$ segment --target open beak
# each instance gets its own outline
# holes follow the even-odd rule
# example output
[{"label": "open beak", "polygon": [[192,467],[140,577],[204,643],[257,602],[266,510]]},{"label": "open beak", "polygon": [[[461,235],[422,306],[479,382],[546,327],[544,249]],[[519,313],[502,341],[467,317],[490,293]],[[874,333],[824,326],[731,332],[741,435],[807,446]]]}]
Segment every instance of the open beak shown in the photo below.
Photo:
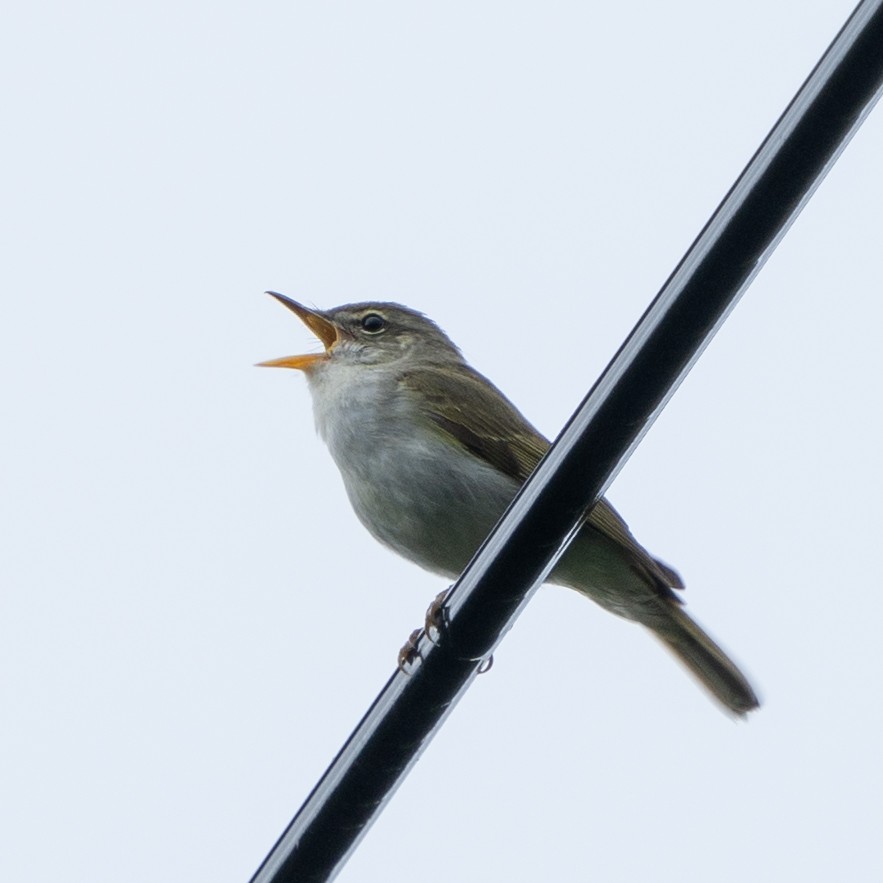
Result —
[{"label": "open beak", "polygon": [[308,370],[320,362],[328,359],[331,351],[340,338],[339,328],[318,312],[314,311],[279,293],[272,291],[265,292],[272,296],[297,315],[322,342],[325,349],[325,353],[288,356],[261,362],[257,366],[268,367],[277,367]]}]

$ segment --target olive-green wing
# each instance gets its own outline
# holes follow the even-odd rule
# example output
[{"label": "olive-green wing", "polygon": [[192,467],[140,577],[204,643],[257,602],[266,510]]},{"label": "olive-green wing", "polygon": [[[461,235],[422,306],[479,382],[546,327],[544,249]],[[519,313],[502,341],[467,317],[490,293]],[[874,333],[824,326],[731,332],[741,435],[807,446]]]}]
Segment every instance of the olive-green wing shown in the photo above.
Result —
[{"label": "olive-green wing", "polygon": [[[403,374],[400,379],[404,386],[420,391],[426,418],[463,447],[490,465],[521,483],[527,479],[549,447],[549,443],[493,384],[466,364],[441,368],[428,367]],[[649,554],[632,535],[626,523],[603,496],[588,515],[587,525],[621,546],[633,556],[636,565],[654,579],[669,587],[683,588],[682,580],[676,572]]]},{"label": "olive-green wing", "polygon": [[602,497],[592,510],[587,520],[590,526],[627,549],[634,557],[636,564],[669,588],[684,589],[684,584],[679,574],[668,565],[652,556],[633,536],[627,524],[606,498]]},{"label": "olive-green wing", "polygon": [[460,366],[429,367],[403,374],[400,379],[404,385],[420,392],[418,398],[425,410],[425,417],[474,455],[521,483],[529,476],[549,447],[549,443],[488,380],[464,364]]}]

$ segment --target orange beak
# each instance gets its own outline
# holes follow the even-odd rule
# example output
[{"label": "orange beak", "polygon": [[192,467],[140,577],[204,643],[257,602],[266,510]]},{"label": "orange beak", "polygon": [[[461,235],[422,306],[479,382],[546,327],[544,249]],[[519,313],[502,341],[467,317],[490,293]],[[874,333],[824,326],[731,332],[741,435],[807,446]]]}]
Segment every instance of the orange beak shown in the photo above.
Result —
[{"label": "orange beak", "polygon": [[321,341],[325,348],[325,353],[288,356],[257,363],[262,367],[278,367],[302,370],[308,370],[320,362],[329,358],[330,352],[340,338],[339,328],[320,314],[279,293],[272,291],[265,292],[272,296],[297,315]]}]

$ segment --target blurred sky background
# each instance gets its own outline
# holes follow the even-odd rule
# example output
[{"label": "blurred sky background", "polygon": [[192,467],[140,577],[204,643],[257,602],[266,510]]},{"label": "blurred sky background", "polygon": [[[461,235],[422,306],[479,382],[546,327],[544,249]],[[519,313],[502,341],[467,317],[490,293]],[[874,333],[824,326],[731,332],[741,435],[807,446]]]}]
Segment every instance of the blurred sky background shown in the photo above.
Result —
[{"label": "blurred sky background", "polygon": [[[429,313],[545,434],[555,435],[619,345],[852,10],[852,0],[593,4],[582,2],[35,2],[8,7],[0,39],[3,99],[0,537],[0,879],[8,881],[247,881],[392,671],[398,649],[445,583],[384,551],[358,524],[314,426],[305,381],[297,373],[254,369],[255,361],[314,349],[308,330],[262,292],[271,287],[319,307],[368,298],[397,300]],[[880,880],[883,592],[879,578],[883,110],[863,127],[609,491],[640,540],[685,575],[689,610],[745,666],[765,703],[745,724],[730,721],[648,635],[560,588],[540,592],[339,877],[343,881],[746,881]]]}]

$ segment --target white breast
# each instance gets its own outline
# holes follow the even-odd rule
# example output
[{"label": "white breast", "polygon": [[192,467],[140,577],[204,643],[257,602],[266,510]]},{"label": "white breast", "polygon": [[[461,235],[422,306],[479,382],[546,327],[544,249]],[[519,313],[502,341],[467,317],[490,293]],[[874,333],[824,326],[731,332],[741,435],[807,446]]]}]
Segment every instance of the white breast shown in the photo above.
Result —
[{"label": "white breast", "polygon": [[308,374],[317,427],[340,470],[349,498],[359,518],[376,538],[400,554],[430,570],[452,578],[458,575],[517,491],[517,483],[470,454],[421,414],[387,367],[328,363]]}]

